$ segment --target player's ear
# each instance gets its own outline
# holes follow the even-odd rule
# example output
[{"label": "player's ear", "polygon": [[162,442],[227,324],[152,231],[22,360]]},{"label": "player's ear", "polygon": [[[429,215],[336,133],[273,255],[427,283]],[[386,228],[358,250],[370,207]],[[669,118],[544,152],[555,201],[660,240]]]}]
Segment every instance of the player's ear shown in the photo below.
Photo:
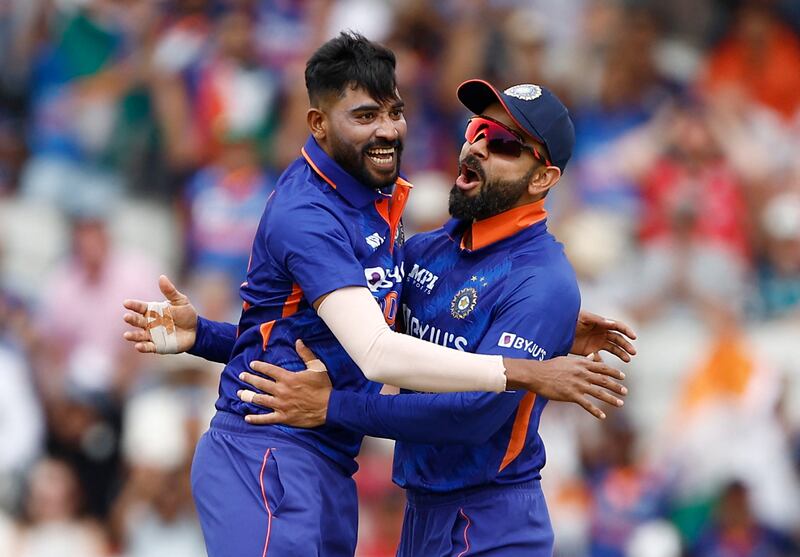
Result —
[{"label": "player's ear", "polygon": [[532,175],[528,184],[528,191],[534,198],[541,198],[559,181],[561,174],[561,170],[555,166],[548,166],[536,170]]},{"label": "player's ear", "polygon": [[325,114],[319,109],[312,107],[307,111],[307,123],[311,133],[318,142],[325,140],[327,134],[326,133],[327,123]]}]

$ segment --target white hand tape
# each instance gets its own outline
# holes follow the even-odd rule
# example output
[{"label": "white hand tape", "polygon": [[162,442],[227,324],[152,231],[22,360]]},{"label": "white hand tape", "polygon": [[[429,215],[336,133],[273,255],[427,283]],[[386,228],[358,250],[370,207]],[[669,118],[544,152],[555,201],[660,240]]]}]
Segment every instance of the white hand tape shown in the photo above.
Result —
[{"label": "white hand tape", "polygon": [[165,301],[163,302],[148,302],[148,307],[145,316],[147,323],[146,327],[150,332],[151,339],[155,345],[157,354],[174,354],[178,352],[177,334],[173,318],[171,312],[171,307],[169,302]]},{"label": "white hand tape", "polygon": [[325,365],[322,361],[318,359],[308,361],[306,365],[308,370],[320,372],[327,372],[327,369]]}]

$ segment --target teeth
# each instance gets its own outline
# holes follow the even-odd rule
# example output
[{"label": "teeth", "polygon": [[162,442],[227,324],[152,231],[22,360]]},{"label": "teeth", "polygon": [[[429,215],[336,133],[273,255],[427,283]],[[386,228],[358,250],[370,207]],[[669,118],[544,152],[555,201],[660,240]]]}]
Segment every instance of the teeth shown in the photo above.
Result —
[{"label": "teeth", "polygon": [[368,151],[368,157],[372,160],[377,164],[385,164],[390,163],[393,159],[395,148],[375,148]]}]

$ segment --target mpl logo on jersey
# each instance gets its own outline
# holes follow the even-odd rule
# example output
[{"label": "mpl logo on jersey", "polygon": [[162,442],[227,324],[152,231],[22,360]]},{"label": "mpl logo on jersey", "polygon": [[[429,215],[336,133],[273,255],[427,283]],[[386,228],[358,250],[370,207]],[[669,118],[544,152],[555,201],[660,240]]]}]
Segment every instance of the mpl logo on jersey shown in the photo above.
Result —
[{"label": "mpl logo on jersey", "polygon": [[542,361],[547,357],[547,353],[545,349],[541,347],[534,341],[529,340],[511,332],[503,332],[500,337],[497,343],[499,347],[509,348],[526,351],[535,359]]},{"label": "mpl logo on jersey", "polygon": [[410,283],[430,294],[439,279],[439,276],[426,269],[421,267],[417,264],[414,264],[408,275],[408,279]]}]

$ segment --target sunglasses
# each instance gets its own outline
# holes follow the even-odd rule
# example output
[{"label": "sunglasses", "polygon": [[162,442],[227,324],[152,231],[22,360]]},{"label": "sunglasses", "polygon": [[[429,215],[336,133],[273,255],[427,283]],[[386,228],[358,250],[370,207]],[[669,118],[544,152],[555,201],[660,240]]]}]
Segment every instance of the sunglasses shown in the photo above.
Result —
[{"label": "sunglasses", "polygon": [[500,122],[485,116],[473,116],[468,122],[465,132],[465,139],[472,145],[481,138],[485,138],[487,142],[487,149],[491,153],[514,158],[520,157],[523,150],[531,152],[535,158],[546,165],[551,167],[551,162],[540,154],[537,149],[525,143],[518,133]]}]

